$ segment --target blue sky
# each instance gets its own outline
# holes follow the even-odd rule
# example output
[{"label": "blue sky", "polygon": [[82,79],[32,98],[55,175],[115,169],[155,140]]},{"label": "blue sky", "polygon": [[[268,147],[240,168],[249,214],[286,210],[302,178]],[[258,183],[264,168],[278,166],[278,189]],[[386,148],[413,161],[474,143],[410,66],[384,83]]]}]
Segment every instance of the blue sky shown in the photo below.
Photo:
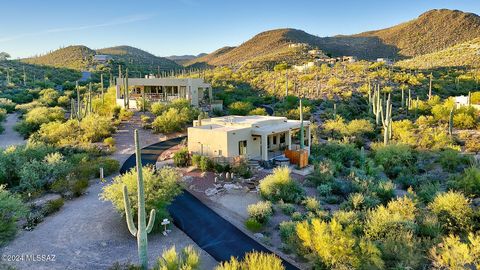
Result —
[{"label": "blue sky", "polygon": [[35,0],[4,0],[0,20],[0,51],[5,51],[11,54],[13,58],[30,56],[47,52],[63,46],[82,44],[94,49],[119,45],[131,45],[161,56],[209,52],[227,45],[238,45],[260,32],[265,30],[287,27],[301,29],[309,33],[321,36],[329,36],[339,34],[350,34],[388,27],[411,19],[430,9],[437,8],[455,9],[480,14],[480,0],[338,0],[334,1],[314,0],[241,0],[164,0],[150,1],[98,0],[94,1],[48,0],[39,1]]}]

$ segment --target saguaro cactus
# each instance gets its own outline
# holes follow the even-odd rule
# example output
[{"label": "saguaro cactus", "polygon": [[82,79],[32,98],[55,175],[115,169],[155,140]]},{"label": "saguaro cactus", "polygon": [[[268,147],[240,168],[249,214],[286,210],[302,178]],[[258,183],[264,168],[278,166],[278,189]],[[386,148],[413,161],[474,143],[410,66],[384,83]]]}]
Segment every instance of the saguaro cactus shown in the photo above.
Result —
[{"label": "saguaro cactus", "polygon": [[78,81],[76,81],[76,85],[77,99],[77,109],[76,111],[77,115],[77,119],[80,121],[82,117],[81,112],[81,106],[80,91],[78,83]]},{"label": "saguaro cactus", "polygon": [[100,76],[100,86],[101,90],[102,102],[102,106],[104,103],[104,87],[103,72]]},{"label": "saguaro cactus", "polygon": [[286,71],[285,76],[285,97],[289,96],[288,95],[288,71]]},{"label": "saguaro cactus", "polygon": [[141,153],[138,134],[138,130],[134,130],[134,137],[136,152],[136,162],[137,182],[138,212],[137,217],[138,219],[136,228],[134,223],[131,208],[130,201],[128,197],[128,190],[126,185],[123,186],[123,194],[127,225],[130,232],[133,236],[137,237],[137,241],[139,261],[141,266],[144,270],[148,269],[148,248],[147,234],[151,232],[153,228],[156,213],[154,208],[151,210],[148,224],[146,224],[146,219],[145,200],[143,179],[141,157]]},{"label": "saguaro cactus", "polygon": [[454,107],[452,107],[452,108],[449,115],[449,123],[448,132],[451,137],[453,134],[453,125],[454,111]]},{"label": "saguaro cactus", "polygon": [[129,95],[129,91],[128,76],[129,78],[128,72],[128,68],[126,68],[125,79],[125,96],[126,104],[126,108],[129,109],[129,103],[130,99]]},{"label": "saguaro cactus", "polygon": [[391,95],[389,94],[385,105],[385,109],[384,110],[382,105],[381,108],[381,116],[382,124],[384,131],[384,145],[388,144],[391,137],[391,133],[392,129],[391,124],[392,126],[392,118],[391,116],[392,112]]},{"label": "saguaro cactus", "polygon": [[428,99],[430,100],[432,97],[432,87],[433,73],[430,73],[429,80],[429,90]]},{"label": "saguaro cactus", "polygon": [[304,132],[303,115],[302,98],[300,98],[299,108],[300,120],[300,149],[304,149]]}]

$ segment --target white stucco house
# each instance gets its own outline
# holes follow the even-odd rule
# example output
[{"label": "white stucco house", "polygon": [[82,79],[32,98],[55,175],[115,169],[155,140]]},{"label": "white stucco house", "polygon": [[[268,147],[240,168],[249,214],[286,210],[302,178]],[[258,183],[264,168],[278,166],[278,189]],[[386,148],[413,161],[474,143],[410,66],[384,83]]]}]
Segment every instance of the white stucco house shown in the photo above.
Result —
[{"label": "white stucco house", "polygon": [[[235,158],[240,156],[250,159],[267,161],[284,154],[284,150],[296,150],[300,148],[300,133],[301,121],[297,120],[289,120],[285,117],[265,116],[226,116],[214,118],[206,119],[199,121],[194,121],[193,127],[188,128],[188,149],[190,153],[203,155],[211,157]],[[303,121],[304,129],[304,149],[309,152],[311,141],[310,121]]]}]

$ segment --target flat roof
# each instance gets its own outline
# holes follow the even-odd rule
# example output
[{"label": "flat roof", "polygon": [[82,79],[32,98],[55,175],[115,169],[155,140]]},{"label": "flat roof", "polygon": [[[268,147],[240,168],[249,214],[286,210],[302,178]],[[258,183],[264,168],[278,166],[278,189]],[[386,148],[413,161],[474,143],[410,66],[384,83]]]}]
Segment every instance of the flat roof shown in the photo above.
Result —
[{"label": "flat roof", "polygon": [[[202,126],[195,126],[195,128],[206,130],[225,131],[225,132],[247,128],[251,129],[253,135],[257,135],[281,132],[291,129],[296,129],[300,127],[301,123],[299,120],[289,120],[285,117],[273,116],[263,116],[256,115],[252,116],[226,116],[207,119],[202,119]],[[310,125],[310,122],[304,120],[303,123],[306,126]]]},{"label": "flat roof", "polygon": [[[204,87],[211,87],[211,85],[207,83],[206,84],[202,78],[128,78],[129,85],[134,86],[169,86],[188,85],[189,83],[193,83],[198,84]],[[123,84],[123,82],[117,78],[116,84],[119,85]]]}]

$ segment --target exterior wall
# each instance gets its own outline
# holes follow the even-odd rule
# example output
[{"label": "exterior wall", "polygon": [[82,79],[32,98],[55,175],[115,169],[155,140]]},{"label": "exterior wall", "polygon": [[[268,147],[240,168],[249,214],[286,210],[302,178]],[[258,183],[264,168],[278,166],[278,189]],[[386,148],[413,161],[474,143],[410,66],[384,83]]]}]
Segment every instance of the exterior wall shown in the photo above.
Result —
[{"label": "exterior wall", "polygon": [[188,148],[189,152],[197,154],[201,154],[212,157],[227,157],[228,150],[227,133],[223,132],[219,130],[217,131],[214,129],[188,128]]},{"label": "exterior wall", "polygon": [[228,157],[235,157],[239,156],[239,141],[247,141],[247,158],[251,158],[260,156],[260,145],[261,141],[260,137],[253,137],[251,133],[251,128],[243,128],[245,129],[240,129],[228,132],[227,138],[228,142]]}]

